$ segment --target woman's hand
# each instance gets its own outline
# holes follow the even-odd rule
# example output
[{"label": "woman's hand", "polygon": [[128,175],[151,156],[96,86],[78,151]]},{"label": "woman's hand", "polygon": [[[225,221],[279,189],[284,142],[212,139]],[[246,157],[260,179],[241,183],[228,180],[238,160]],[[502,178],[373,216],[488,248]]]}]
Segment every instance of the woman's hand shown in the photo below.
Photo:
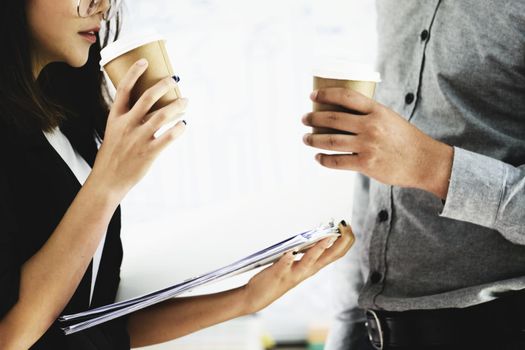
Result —
[{"label": "woman's hand", "polygon": [[286,253],[282,258],[272,265],[255,275],[244,288],[243,292],[245,304],[245,313],[249,314],[260,310],[266,307],[303,281],[316,273],[324,267],[345,255],[353,244],[355,239],[351,229],[343,220],[339,226],[341,236],[333,243],[333,238],[328,238],[321,241],[310,248],[299,261],[295,261],[295,257],[292,252]]},{"label": "woman's hand", "polygon": [[160,137],[155,138],[155,133],[163,126],[177,119],[185,110],[187,103],[186,99],[181,98],[162,108],[150,114],[147,113],[160,98],[174,88],[176,83],[171,77],[163,79],[143,93],[134,106],[130,108],[129,104],[131,91],[137,81],[147,68],[147,60],[139,60],[129,70],[118,86],[116,96],[108,118],[104,140],[96,159],[91,178],[95,178],[99,181],[98,185],[120,197],[124,196],[134,185],[140,181],[160,152],[181,135],[185,127],[185,122],[181,121],[167,130]]}]

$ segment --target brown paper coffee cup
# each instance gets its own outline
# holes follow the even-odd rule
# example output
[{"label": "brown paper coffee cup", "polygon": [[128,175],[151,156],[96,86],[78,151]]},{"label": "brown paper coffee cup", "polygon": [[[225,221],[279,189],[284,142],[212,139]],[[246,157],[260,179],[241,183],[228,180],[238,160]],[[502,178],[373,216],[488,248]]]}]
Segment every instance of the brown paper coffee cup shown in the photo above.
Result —
[{"label": "brown paper coffee cup", "polygon": [[[101,60],[100,65],[116,88],[131,66],[139,60],[145,58],[148,62],[148,68],[139,79],[136,83],[131,93],[130,107],[134,104],[146,90],[164,78],[173,76],[174,72],[166,48],[164,39],[155,34],[137,38],[125,39],[120,39],[109,45],[101,51]],[[164,95],[152,108],[150,112],[161,108],[181,97],[180,89],[176,86],[173,90]]]},{"label": "brown paper coffee cup", "polygon": [[[367,67],[363,65],[335,62],[326,68],[322,68],[314,70],[313,85],[313,89],[316,90],[324,88],[340,87],[341,88],[351,89],[360,93],[370,98],[373,98],[376,86],[380,79],[379,73],[374,72]],[[313,112],[322,111],[327,111],[346,112],[356,114],[360,114],[337,105],[330,105],[313,102]],[[327,128],[313,128],[313,133],[324,134],[341,133],[341,131]]]}]

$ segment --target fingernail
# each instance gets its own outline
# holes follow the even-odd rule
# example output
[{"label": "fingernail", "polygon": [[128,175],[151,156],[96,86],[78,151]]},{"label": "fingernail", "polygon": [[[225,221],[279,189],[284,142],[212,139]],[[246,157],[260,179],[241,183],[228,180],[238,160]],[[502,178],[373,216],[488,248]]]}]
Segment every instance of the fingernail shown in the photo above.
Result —
[{"label": "fingernail", "polygon": [[342,225],[345,227],[347,227],[347,224],[345,220],[342,220],[341,222],[341,226]]},{"label": "fingernail", "polygon": [[303,141],[305,144],[309,144],[311,134],[305,134],[303,137]]},{"label": "fingernail", "polygon": [[180,80],[180,77],[176,75],[175,75],[171,77],[173,78],[173,79],[177,84]]},{"label": "fingernail", "polygon": [[321,160],[321,156],[322,158],[321,154],[316,154],[315,158],[316,162],[317,160],[320,164]]},{"label": "fingernail", "polygon": [[[187,122],[184,120],[181,121],[186,125],[187,125]],[[346,226],[346,225],[345,224],[345,226]]]},{"label": "fingernail", "polygon": [[311,93],[310,98],[315,101],[318,95],[318,90],[315,90]]},{"label": "fingernail", "polygon": [[142,59],[141,59],[135,63],[139,66],[144,66],[148,64],[148,61],[144,58]]},{"label": "fingernail", "polygon": [[308,120],[308,114],[304,114],[306,115],[303,115],[301,119],[304,125],[305,124],[306,124]]}]

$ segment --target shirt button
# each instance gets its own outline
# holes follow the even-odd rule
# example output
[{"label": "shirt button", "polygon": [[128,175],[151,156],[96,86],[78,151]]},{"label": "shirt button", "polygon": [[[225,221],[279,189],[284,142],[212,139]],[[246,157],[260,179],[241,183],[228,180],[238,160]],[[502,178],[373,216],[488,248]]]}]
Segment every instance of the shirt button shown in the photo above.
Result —
[{"label": "shirt button", "polygon": [[425,29],[421,32],[420,37],[422,41],[426,41],[428,39],[429,35],[429,31]]},{"label": "shirt button", "polygon": [[406,93],[405,100],[406,104],[410,104],[414,101],[415,97],[413,93],[408,93],[407,95]]},{"label": "shirt button", "polygon": [[380,222],[384,222],[388,220],[389,215],[387,211],[385,210],[381,210],[378,214],[378,218]]},{"label": "shirt button", "polygon": [[370,279],[370,280],[372,284],[376,284],[381,281],[382,277],[381,273],[375,271],[371,274]]}]

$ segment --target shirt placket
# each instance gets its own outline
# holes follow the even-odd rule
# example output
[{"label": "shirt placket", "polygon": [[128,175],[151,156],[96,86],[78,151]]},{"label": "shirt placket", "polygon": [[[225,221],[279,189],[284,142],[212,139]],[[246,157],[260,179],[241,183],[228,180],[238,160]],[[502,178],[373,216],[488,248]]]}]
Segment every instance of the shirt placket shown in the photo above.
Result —
[{"label": "shirt placket", "polygon": [[[370,266],[367,284],[362,293],[361,298],[361,303],[368,307],[376,309],[381,309],[375,302],[376,298],[384,290],[388,265],[387,264],[387,254],[388,238],[392,229],[394,209],[393,187],[379,184],[375,196],[376,204],[375,223],[370,244],[369,260]],[[404,104],[400,112],[410,121],[417,107],[421,82],[421,77],[423,73],[425,61],[425,53],[431,36],[432,24],[439,7],[441,0],[437,0],[429,5],[429,14],[424,22],[420,31],[414,33],[414,40],[418,41],[418,50],[412,61],[406,63],[414,66],[413,73],[406,78],[404,100],[398,102]]]},{"label": "shirt placket", "polygon": [[404,115],[408,116],[409,122],[413,117],[420,99],[420,95],[422,78],[425,67],[425,61],[426,53],[430,39],[432,30],[432,25],[439,9],[442,0],[437,0],[433,5],[433,9],[427,18],[426,22],[421,28],[419,33],[414,33],[414,40],[418,40],[419,43],[417,52],[418,56],[414,59],[413,63],[418,65],[418,69],[413,69],[413,76],[411,76],[410,80],[407,84],[403,109]]}]

